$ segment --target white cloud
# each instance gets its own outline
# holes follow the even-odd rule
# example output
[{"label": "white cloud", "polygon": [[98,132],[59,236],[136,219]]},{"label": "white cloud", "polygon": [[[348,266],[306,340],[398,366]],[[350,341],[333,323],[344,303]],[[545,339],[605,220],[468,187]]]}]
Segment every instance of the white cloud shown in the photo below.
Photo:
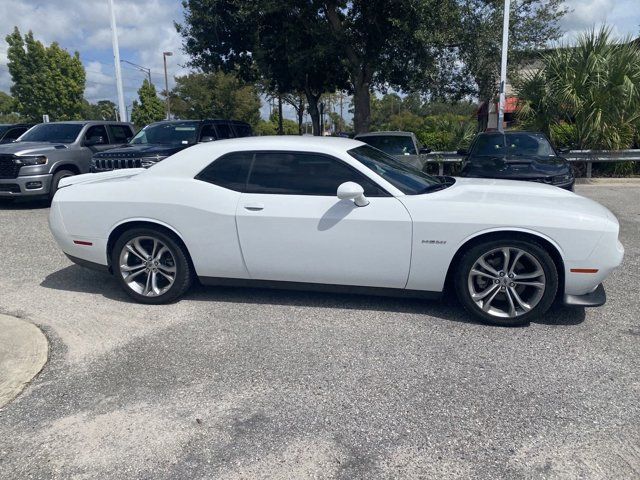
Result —
[{"label": "white cloud", "polygon": [[[10,8],[3,8],[3,13],[0,17],[0,34],[3,38],[17,26],[24,33],[32,29],[35,36],[46,44],[56,41],[69,51],[79,51],[87,72],[86,98],[93,101],[105,98],[115,101],[116,95],[108,5],[107,0],[89,0],[82,2],[71,0],[59,0],[44,3],[40,0],[13,0]],[[174,26],[173,21],[182,21],[182,8],[176,0],[114,0],[115,6],[121,57],[151,69],[153,81],[159,90],[164,89],[162,51],[171,51],[175,54],[168,59],[170,88],[173,84],[173,76],[185,74],[188,58],[181,50],[181,39]],[[131,103],[145,75],[128,65],[122,65],[126,102]],[[0,90],[8,91],[11,82],[6,65],[6,45],[3,41],[0,45]]]},{"label": "white cloud", "polygon": [[636,37],[640,34],[640,10],[638,6],[638,0],[567,0],[566,5],[570,12],[561,20],[561,26],[565,32],[563,39],[570,42],[579,33],[592,28],[598,28],[604,24],[610,26],[614,35],[619,38],[627,36]]}]

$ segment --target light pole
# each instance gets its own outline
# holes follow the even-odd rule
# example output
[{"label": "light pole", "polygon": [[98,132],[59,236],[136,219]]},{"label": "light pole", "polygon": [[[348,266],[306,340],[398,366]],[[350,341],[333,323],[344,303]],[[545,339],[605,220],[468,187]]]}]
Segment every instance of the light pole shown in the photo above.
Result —
[{"label": "light pole", "polygon": [[170,103],[168,87],[167,63],[166,57],[174,55],[172,54],[174,53],[167,51],[165,52],[163,52],[164,71],[165,81],[166,108],[167,121],[168,120],[170,119]]},{"label": "light pole", "polygon": [[149,83],[151,84],[152,83],[151,78],[151,70],[148,68],[139,65],[134,63],[127,60],[120,60],[122,63],[126,63],[131,65],[138,69],[139,70],[147,74]]},{"label": "light pole", "polygon": [[113,0],[108,0],[110,15],[110,21],[112,40],[112,45],[114,57],[115,71],[117,92],[119,109],[119,121],[127,121],[125,109],[124,95],[123,90],[120,66],[119,47],[117,34],[116,21]]},{"label": "light pole", "polygon": [[503,21],[502,55],[501,63],[500,86],[498,113],[498,130],[502,133],[504,130],[504,114],[506,99],[506,94],[505,90],[506,86],[507,64],[508,48],[509,26],[510,0],[505,0],[504,8]]}]

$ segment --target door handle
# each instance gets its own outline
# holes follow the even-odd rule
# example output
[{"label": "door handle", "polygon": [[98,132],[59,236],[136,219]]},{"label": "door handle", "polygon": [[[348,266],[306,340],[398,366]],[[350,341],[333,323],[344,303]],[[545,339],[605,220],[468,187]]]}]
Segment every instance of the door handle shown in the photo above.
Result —
[{"label": "door handle", "polygon": [[264,205],[260,204],[246,204],[248,205],[244,205],[244,207],[246,210],[253,211],[260,211],[264,209]]}]

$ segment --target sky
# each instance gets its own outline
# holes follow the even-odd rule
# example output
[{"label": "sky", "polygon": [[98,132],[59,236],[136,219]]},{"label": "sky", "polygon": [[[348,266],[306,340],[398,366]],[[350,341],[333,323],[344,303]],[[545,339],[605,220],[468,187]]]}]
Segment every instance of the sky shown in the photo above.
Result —
[{"label": "sky", "polygon": [[[103,99],[116,100],[113,57],[107,0],[1,0],[4,5],[0,19],[0,33],[2,38],[16,26],[24,33],[32,29],[36,38],[47,44],[56,41],[64,48],[72,52],[78,50],[86,69],[87,79],[85,97],[92,102]],[[183,12],[180,0],[114,0],[115,5],[121,58],[151,69],[152,80],[160,91],[164,87],[162,51],[172,51],[174,55],[168,58],[169,88],[173,85],[173,76],[182,75],[188,72],[186,65],[188,58],[181,50],[181,39],[174,26],[174,21],[183,22]],[[629,35],[635,37],[640,36],[640,15],[639,0],[567,0],[566,5],[571,10],[562,21],[561,26],[565,34],[564,39],[568,41],[578,32],[605,22],[611,26],[618,37]],[[122,70],[126,104],[130,105],[136,97],[136,93],[146,74],[124,63]],[[0,90],[8,93],[11,83],[6,63],[6,44],[3,40],[0,44]],[[268,105],[263,105],[263,116],[268,114]],[[289,110],[284,114],[293,119],[293,112]]]}]

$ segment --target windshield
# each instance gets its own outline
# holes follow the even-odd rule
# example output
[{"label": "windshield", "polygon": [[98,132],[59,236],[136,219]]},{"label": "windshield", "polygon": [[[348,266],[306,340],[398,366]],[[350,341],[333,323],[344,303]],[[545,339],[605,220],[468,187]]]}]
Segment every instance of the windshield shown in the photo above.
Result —
[{"label": "windshield", "polygon": [[196,143],[199,122],[174,122],[170,123],[161,123],[148,125],[139,132],[130,142],[130,144],[160,144],[183,145]]},{"label": "windshield", "polygon": [[416,153],[414,144],[412,138],[407,136],[387,135],[380,135],[378,136],[365,136],[357,139],[374,147],[390,155],[415,155]]},{"label": "windshield", "polygon": [[351,156],[370,169],[400,190],[403,194],[412,195],[426,193],[434,187],[438,187],[443,184],[436,178],[410,166],[404,164],[398,160],[385,153],[370,146],[361,146],[348,151]]},{"label": "windshield", "polygon": [[516,133],[509,133],[505,135],[497,133],[480,135],[477,140],[470,155],[475,156],[556,156],[553,148],[545,136],[540,133],[518,132]]},{"label": "windshield", "polygon": [[35,142],[58,143],[67,144],[75,141],[83,127],[83,124],[51,123],[44,123],[35,126],[23,134],[23,135],[17,139],[22,142]]}]

